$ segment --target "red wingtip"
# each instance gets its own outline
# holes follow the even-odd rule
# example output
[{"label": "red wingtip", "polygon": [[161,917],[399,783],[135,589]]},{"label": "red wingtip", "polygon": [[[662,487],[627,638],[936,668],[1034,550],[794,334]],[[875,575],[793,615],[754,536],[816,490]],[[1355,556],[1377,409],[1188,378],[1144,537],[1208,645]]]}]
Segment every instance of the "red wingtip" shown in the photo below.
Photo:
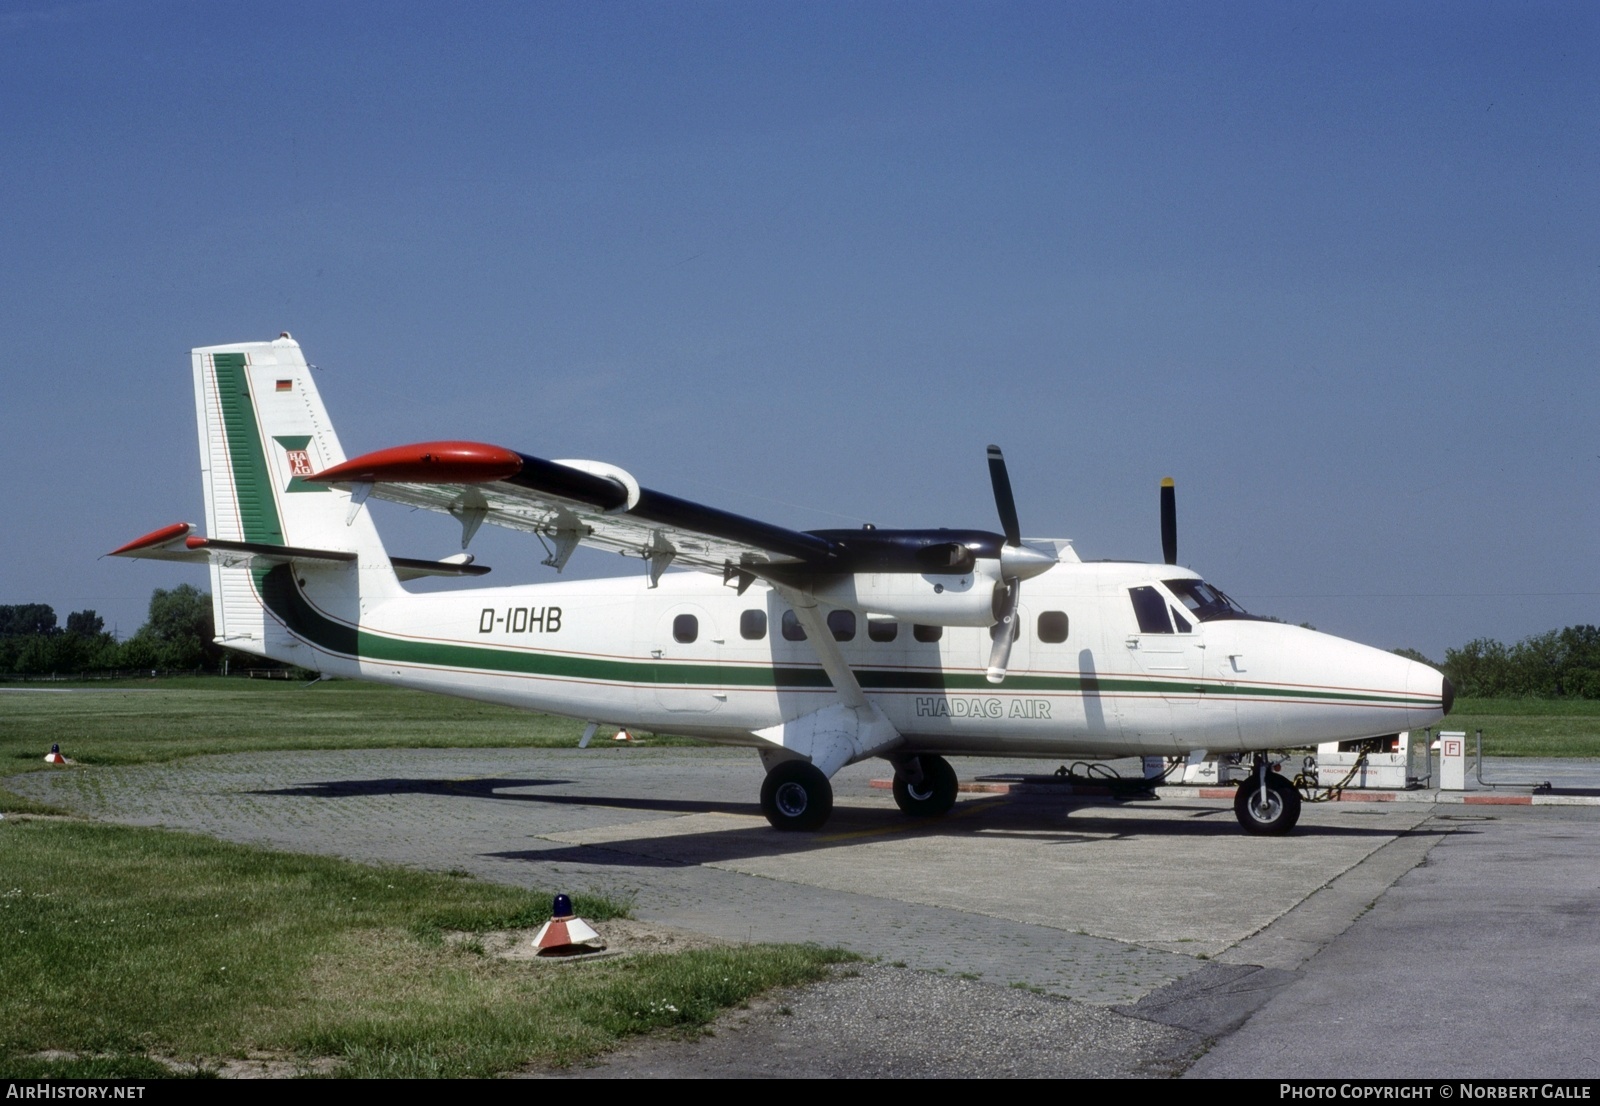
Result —
[{"label": "red wingtip", "polygon": [[488,483],[515,475],[524,467],[520,455],[498,446],[462,441],[437,441],[394,447],[366,454],[331,467],[304,479],[315,482],[467,484]]},{"label": "red wingtip", "polygon": [[190,523],[177,523],[156,530],[123,545],[106,555],[119,555],[143,548],[161,545],[188,534],[194,527]]}]

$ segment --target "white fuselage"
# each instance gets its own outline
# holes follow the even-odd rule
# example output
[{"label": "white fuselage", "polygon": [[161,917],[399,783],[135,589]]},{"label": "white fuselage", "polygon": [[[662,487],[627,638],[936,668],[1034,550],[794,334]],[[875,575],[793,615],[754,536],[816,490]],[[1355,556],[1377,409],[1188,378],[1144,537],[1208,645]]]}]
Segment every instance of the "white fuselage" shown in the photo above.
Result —
[{"label": "white fuselage", "polygon": [[[1198,578],[1192,571],[1162,565],[1092,562],[1060,564],[1027,583],[1008,673],[1000,685],[983,679],[992,643],[989,629],[945,625],[927,642],[908,624],[892,624],[855,613],[853,637],[838,644],[869,699],[905,738],[896,751],[1094,757],[1244,751],[1381,735],[1426,726],[1442,718],[1440,673],[1393,654],[1298,627],[1248,619],[1187,622],[1187,632],[1141,633],[1129,595],[1133,587],[1156,587],[1178,613],[1184,609],[1160,581]],[[358,603],[333,584],[339,574],[301,571],[299,588],[315,624],[269,612],[295,644],[271,649],[274,656],[323,671],[586,719],[760,747],[757,731],[820,710],[836,700],[811,643],[784,635],[785,601],[759,582],[742,594],[703,573],[667,573],[653,589],[640,577],[398,595]],[[1041,634],[1040,615],[1052,612],[1055,632]],[[359,649],[350,649],[349,631],[359,621]]]}]

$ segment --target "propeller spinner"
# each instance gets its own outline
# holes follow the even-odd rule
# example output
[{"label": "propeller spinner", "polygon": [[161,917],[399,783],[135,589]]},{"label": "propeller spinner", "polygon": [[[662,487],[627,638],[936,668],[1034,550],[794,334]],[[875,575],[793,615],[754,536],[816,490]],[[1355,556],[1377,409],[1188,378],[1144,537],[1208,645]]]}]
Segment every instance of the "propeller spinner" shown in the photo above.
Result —
[{"label": "propeller spinner", "polygon": [[1011,485],[1002,452],[996,444],[988,445],[988,462],[997,508],[1005,538],[1000,553],[1001,574],[1004,591],[997,590],[995,600],[996,622],[992,630],[993,644],[986,676],[988,682],[998,684],[1005,679],[1012,643],[1015,636],[1021,581],[1046,571],[1057,562],[1055,556],[1023,544],[1020,535],[1020,525]]}]

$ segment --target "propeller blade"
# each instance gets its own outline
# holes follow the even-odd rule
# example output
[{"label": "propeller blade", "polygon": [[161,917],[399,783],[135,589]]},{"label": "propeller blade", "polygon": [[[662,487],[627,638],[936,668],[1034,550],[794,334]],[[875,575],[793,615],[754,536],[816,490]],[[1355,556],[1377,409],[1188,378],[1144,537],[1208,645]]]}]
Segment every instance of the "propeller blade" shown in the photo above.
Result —
[{"label": "propeller blade", "polygon": [[1161,534],[1164,562],[1170,565],[1177,565],[1177,529],[1175,499],[1175,485],[1172,478],[1168,477],[1162,479],[1160,495]]},{"label": "propeller blade", "polygon": [[988,447],[988,462],[997,508],[1008,545],[1017,546],[1021,541],[1020,525],[1010,481],[1001,448],[991,443]]},{"label": "propeller blade", "polygon": [[1020,591],[1020,579],[1009,578],[1005,581],[1006,591],[1003,610],[991,631],[993,642],[986,678],[990,684],[1000,684],[1006,676],[1011,648],[1016,632],[1016,622]]}]

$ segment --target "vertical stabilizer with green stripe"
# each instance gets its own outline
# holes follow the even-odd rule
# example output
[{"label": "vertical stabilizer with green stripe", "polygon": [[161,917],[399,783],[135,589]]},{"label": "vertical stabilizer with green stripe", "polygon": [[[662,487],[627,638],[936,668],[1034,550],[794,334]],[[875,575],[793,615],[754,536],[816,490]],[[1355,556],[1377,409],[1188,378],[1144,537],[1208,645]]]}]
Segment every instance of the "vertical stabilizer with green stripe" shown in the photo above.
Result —
[{"label": "vertical stabilizer with green stripe", "polygon": [[[350,493],[304,482],[304,477],[346,460],[298,343],[286,335],[275,341],[200,348],[192,351],[207,535],[214,539],[357,553],[354,565],[306,561],[295,563],[295,573],[319,607],[358,622],[362,598],[381,599],[400,592],[393,568],[366,510],[352,512]],[[242,557],[238,565],[212,565],[212,591],[218,640],[232,646],[317,668],[303,645],[263,608],[262,583],[267,568]]]}]

